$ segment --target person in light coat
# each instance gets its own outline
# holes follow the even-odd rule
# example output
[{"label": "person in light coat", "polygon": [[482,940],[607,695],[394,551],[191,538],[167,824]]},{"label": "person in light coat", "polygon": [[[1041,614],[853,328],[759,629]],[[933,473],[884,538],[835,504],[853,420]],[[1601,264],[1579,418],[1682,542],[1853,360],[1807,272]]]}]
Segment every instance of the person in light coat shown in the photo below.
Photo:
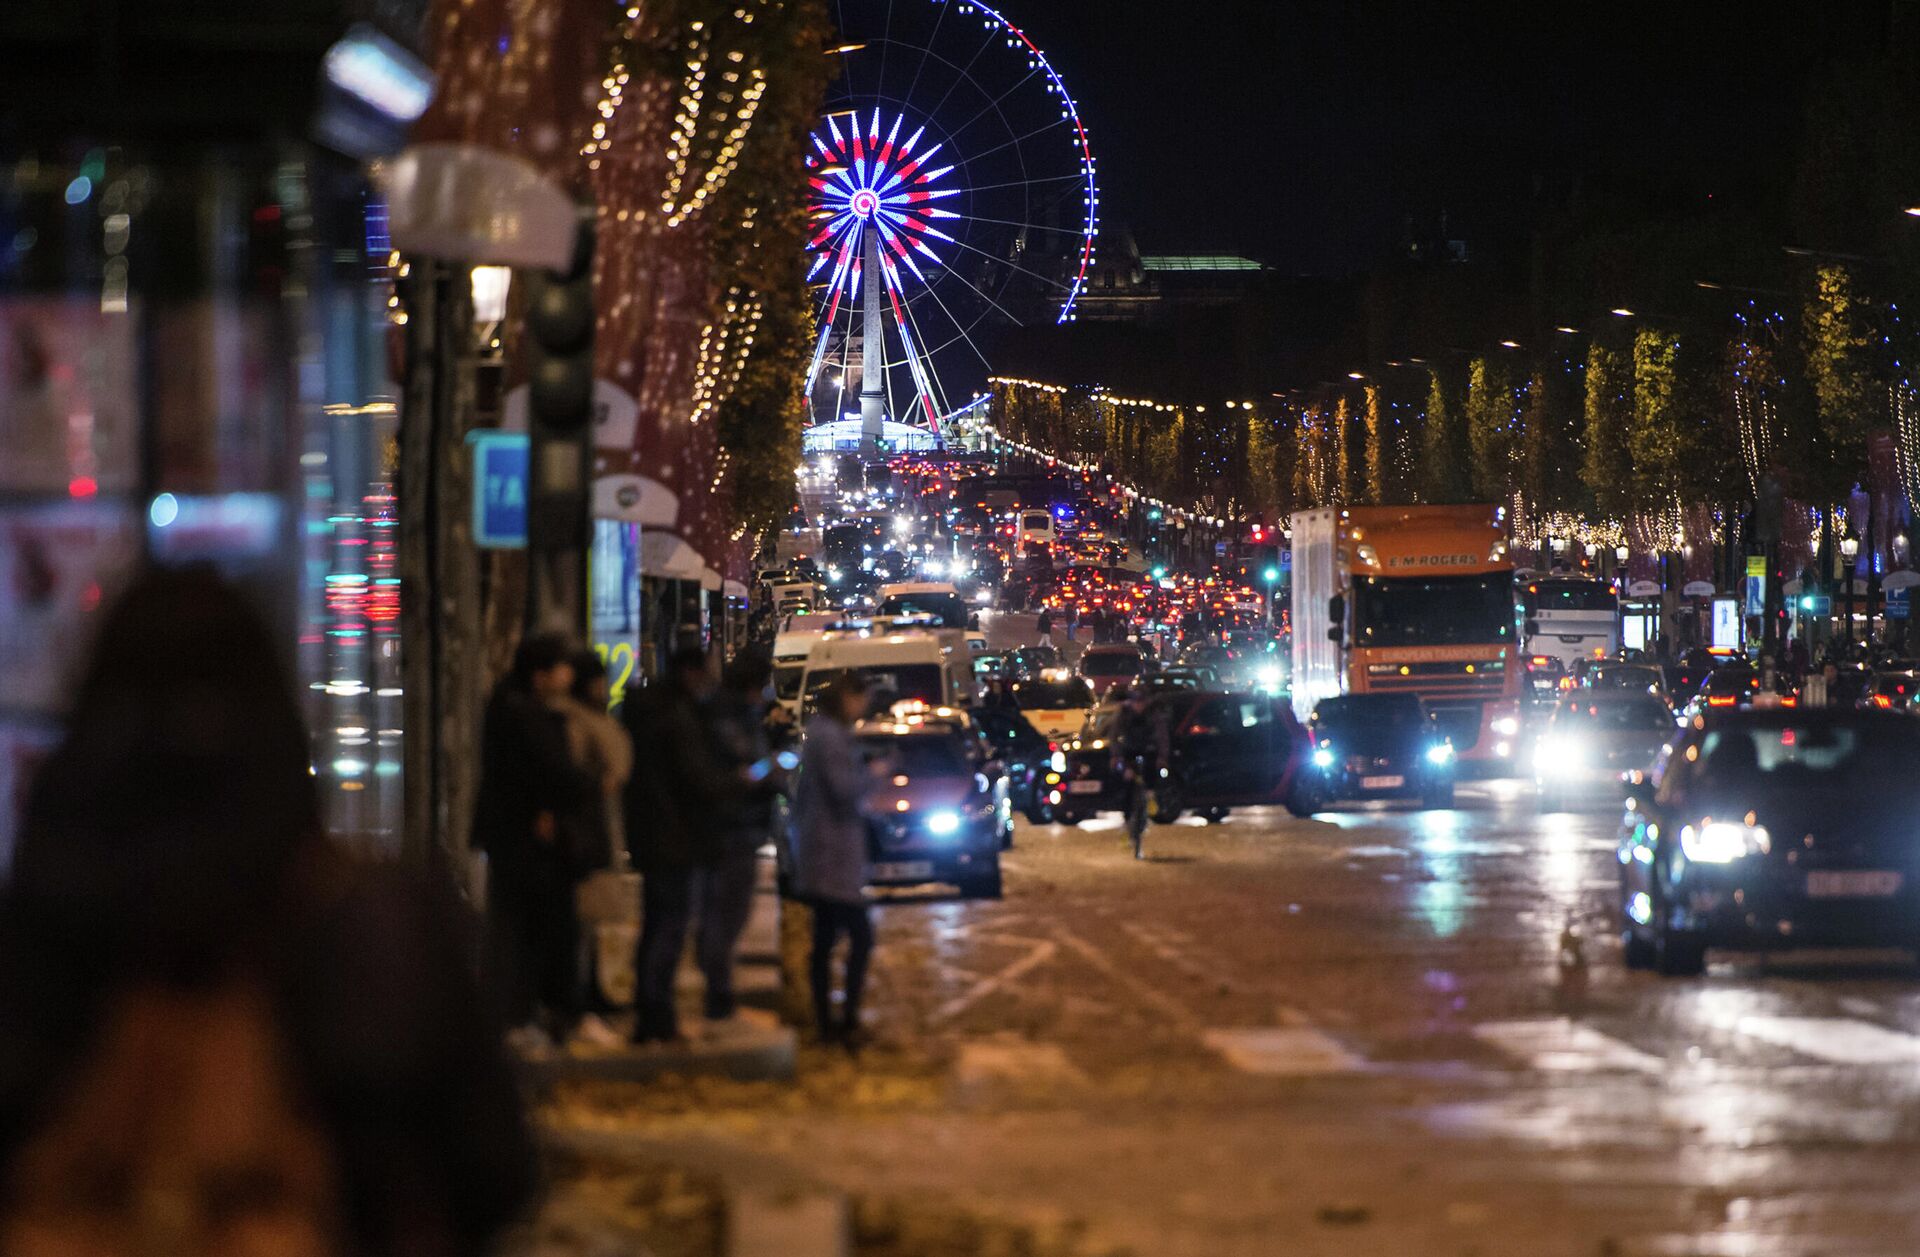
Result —
[{"label": "person in light coat", "polygon": [[[851,1043],[857,1033],[863,988],[874,939],[865,894],[869,874],[867,822],[862,807],[876,780],[865,761],[852,727],[864,713],[868,702],[865,686],[853,673],[842,673],[821,692],[818,711],[807,727],[793,805],[794,890],[813,910],[813,932],[809,968],[816,1020],[822,1041]],[[842,934],[849,940],[841,1018],[833,1016],[831,955]]]}]

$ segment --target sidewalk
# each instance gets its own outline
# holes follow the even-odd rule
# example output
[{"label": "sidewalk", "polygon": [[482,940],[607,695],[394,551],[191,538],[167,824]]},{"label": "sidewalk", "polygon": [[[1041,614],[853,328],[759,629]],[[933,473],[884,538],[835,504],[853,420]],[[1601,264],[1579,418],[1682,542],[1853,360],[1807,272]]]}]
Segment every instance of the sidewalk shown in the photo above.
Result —
[{"label": "sidewalk", "polygon": [[[681,1045],[652,1044],[599,1049],[577,1045],[544,1053],[523,1055],[516,1062],[522,1078],[535,1089],[574,1080],[642,1082],[668,1076],[712,1076],[747,1081],[792,1079],[795,1070],[796,1038],[794,1031],[779,1022],[777,1012],[780,989],[778,933],[779,906],[771,859],[763,860],[751,915],[743,936],[735,972],[735,987],[741,1010],[723,1032],[709,1035],[698,1016],[682,1017],[689,1041]],[[683,1006],[696,1005],[703,981],[688,954],[684,959],[675,984]],[[631,1031],[632,1014],[624,1013],[607,1019],[624,1036]]]}]

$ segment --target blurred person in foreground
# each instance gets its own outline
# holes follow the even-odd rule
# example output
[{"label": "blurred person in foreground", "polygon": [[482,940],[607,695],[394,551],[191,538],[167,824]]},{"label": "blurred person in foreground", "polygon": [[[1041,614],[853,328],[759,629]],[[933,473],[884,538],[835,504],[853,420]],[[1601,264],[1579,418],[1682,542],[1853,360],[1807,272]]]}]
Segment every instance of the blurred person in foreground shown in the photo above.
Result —
[{"label": "blurred person in foreground", "polygon": [[489,962],[515,1049],[536,1052],[571,1038],[583,1010],[576,886],[593,866],[594,848],[605,844],[599,780],[574,755],[568,739],[567,707],[575,678],[572,644],[561,634],[534,634],[521,641],[508,675],[495,688],[484,713],[480,778],[471,843],[487,855]]},{"label": "blurred person in foreground", "polygon": [[785,776],[772,759],[767,723],[773,665],[767,653],[744,651],[727,664],[719,688],[708,698],[705,713],[722,771],[747,780],[716,804],[718,850],[715,860],[698,871],[695,887],[697,913],[696,954],[704,979],[704,1017],[722,1026],[734,1020],[737,1009],[733,988],[734,952],[750,916],[758,871],[758,852],[770,835],[774,801]]},{"label": "blurred person in foreground", "polygon": [[[809,971],[817,1027],[822,1042],[856,1046],[859,1033],[861,1001],[874,938],[865,892],[869,878],[867,825],[862,806],[876,780],[865,760],[852,728],[870,707],[868,691],[858,676],[847,671],[833,679],[820,694],[818,711],[807,726],[793,808],[794,889],[797,896],[811,907],[813,932]],[[841,1017],[833,1014],[831,956],[842,935],[849,941]]]},{"label": "blurred person in foreground", "polygon": [[636,1018],[633,1034],[635,1043],[678,1042],[681,1037],[674,992],[675,975],[694,919],[695,878],[719,860],[719,813],[723,804],[747,784],[744,773],[729,770],[718,760],[702,706],[715,684],[709,658],[699,647],[675,651],[662,678],[627,698],[622,717],[633,743],[635,766],[625,795],[626,835],[633,861],[642,874],[642,920],[636,952]]},{"label": "blurred person in foreground", "polygon": [[145,576],[107,616],[62,744],[33,781],[11,881],[0,903],[0,1251],[18,1257],[213,1254],[334,1257],[481,1256],[528,1203],[534,1186],[532,1146],[493,1026],[484,1015],[451,905],[395,872],[349,863],[323,839],[306,735],[270,635],[244,599],[211,575],[189,572]]}]

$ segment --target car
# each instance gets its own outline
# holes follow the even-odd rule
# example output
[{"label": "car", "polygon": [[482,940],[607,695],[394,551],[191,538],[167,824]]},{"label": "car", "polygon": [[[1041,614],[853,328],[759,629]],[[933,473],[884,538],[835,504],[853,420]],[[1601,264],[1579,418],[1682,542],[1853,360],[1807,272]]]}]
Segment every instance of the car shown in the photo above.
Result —
[{"label": "car", "polygon": [[1452,808],[1455,776],[1454,749],[1418,695],[1358,693],[1327,697],[1314,706],[1306,729],[1312,744],[1310,781],[1315,806],[1352,799],[1419,799],[1427,809]]},{"label": "car", "polygon": [[1054,807],[1054,820],[1070,826],[1099,813],[1122,811],[1126,804],[1125,781],[1116,768],[1118,726],[1123,710],[1119,704],[1108,703],[1096,708],[1086,725],[1078,734],[1059,743],[1060,800]]},{"label": "car", "polygon": [[872,885],[899,886],[938,883],[956,885],[964,897],[998,899],[1003,892],[999,853],[1011,842],[1012,820],[1006,778],[986,771],[991,759],[984,739],[959,712],[935,708],[931,716],[918,718],[902,713],[861,721],[853,730],[870,764],[878,762],[882,781],[863,805],[868,824]]},{"label": "car", "polygon": [[1014,698],[1021,711],[1037,730],[1052,741],[1059,741],[1078,734],[1095,704],[1093,692],[1085,680],[1055,671],[1042,674],[1038,679],[1016,682],[1012,688]]},{"label": "car", "polygon": [[1626,965],[1673,975],[1699,975],[1712,948],[1770,951],[1788,948],[1859,946],[1913,948],[1920,944],[1920,844],[1915,843],[1913,819],[1920,811],[1920,722],[1890,711],[1831,708],[1809,710],[1777,708],[1715,709],[1690,722],[1648,773],[1630,779],[1617,851],[1620,873],[1618,907]]},{"label": "car", "polygon": [[1666,673],[1659,665],[1622,662],[1599,662],[1588,671],[1585,683],[1587,689],[1599,692],[1622,691],[1640,691],[1665,696],[1667,692]]},{"label": "car", "polygon": [[1012,654],[1017,658],[1019,669],[1027,676],[1038,677],[1043,671],[1061,668],[1061,661],[1058,649],[1050,645],[1036,645],[1016,649]]},{"label": "car", "polygon": [[1045,824],[1053,820],[1053,809],[1058,800],[1060,774],[1054,769],[1052,744],[1019,711],[1001,707],[973,707],[969,712],[974,724],[986,738],[996,759],[1001,762],[1007,782],[1010,806],[1036,824]]},{"label": "car", "polygon": [[1677,732],[1673,710],[1663,697],[1631,689],[1576,692],[1557,703],[1534,749],[1534,773],[1540,812],[1564,811],[1570,801],[1599,799],[1618,804],[1622,778],[1628,773],[1650,769],[1661,749]]},{"label": "car", "polygon": [[1525,668],[1528,700],[1536,705],[1554,702],[1568,678],[1565,662],[1554,656],[1543,655],[1533,655],[1528,657]]},{"label": "car", "polygon": [[1136,682],[1135,686],[1150,695],[1178,691],[1194,692],[1219,688],[1217,677],[1213,676],[1210,669],[1172,668],[1149,673]]},{"label": "car", "polygon": [[1115,689],[1124,689],[1140,676],[1145,667],[1141,654],[1131,644],[1102,644],[1088,647],[1081,656],[1078,666],[1078,673],[1089,685],[1097,698]]},{"label": "car", "polygon": [[1166,780],[1156,793],[1155,822],[1170,823],[1188,810],[1211,821],[1223,818],[1232,807],[1281,805],[1297,815],[1310,814],[1314,800],[1308,734],[1294,715],[1288,699],[1257,692],[1186,692],[1164,695],[1151,701],[1166,706],[1171,754]]},{"label": "car", "polygon": [[1694,697],[1683,712],[1683,718],[1689,720],[1703,712],[1751,705],[1762,689],[1760,674],[1749,665],[1742,663],[1719,667],[1706,675]]},{"label": "car", "polygon": [[1920,693],[1920,671],[1881,671],[1873,674],[1860,700],[1860,705],[1905,712],[1912,708],[1915,695]]}]

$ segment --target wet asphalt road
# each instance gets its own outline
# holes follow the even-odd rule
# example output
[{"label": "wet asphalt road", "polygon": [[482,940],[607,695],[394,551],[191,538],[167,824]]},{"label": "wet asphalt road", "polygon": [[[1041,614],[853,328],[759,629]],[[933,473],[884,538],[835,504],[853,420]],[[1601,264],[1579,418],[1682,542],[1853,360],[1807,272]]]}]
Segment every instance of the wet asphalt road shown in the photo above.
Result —
[{"label": "wet asphalt road", "polygon": [[[1072,827],[1020,825],[1001,903],[908,899],[881,907],[881,957],[871,1006],[881,1038],[933,1060],[945,1079],[940,1101],[917,1110],[818,1123],[797,1142],[851,1180],[987,1197],[1014,1209],[1069,1211],[1144,1253],[1888,1254],[1920,1252],[1920,983],[1905,953],[1717,958],[1704,980],[1670,980],[1623,970],[1613,929],[1615,810],[1539,815],[1529,786],[1498,780],[1463,787],[1452,812],[1367,804],[1299,821],[1274,808],[1242,811],[1213,826],[1190,819],[1149,832],[1147,862],[1133,862],[1115,816]],[[1028,617],[997,616],[990,637],[1031,639]]]}]

